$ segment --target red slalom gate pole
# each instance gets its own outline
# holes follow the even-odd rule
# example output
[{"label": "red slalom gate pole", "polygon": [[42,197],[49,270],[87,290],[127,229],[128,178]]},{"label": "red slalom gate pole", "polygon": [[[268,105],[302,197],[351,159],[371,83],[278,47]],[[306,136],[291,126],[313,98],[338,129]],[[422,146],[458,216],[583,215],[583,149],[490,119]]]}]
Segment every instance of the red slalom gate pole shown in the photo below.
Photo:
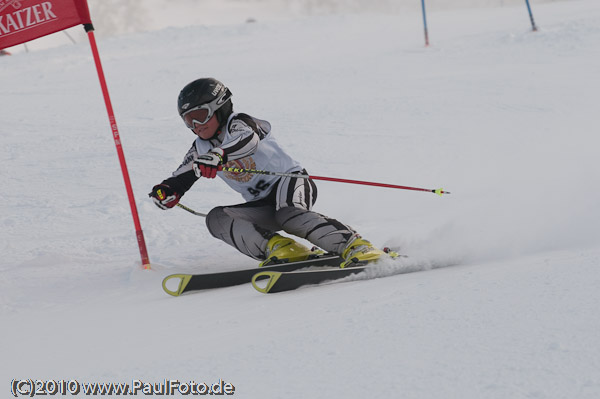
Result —
[{"label": "red slalom gate pole", "polygon": [[92,24],[84,24],[87,33],[92,51],[103,95],[114,140],[124,180],[133,218],[142,264],[144,269],[150,269],[150,263],[143,233],[141,226],[129,175],[122,146],[119,132],[109,94],[94,34],[94,29]]}]

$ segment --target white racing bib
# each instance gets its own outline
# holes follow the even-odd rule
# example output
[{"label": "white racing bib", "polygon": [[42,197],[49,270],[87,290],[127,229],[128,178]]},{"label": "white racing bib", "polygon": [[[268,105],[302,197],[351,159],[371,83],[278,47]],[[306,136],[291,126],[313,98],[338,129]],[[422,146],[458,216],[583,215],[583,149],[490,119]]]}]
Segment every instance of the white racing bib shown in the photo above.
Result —
[{"label": "white racing bib", "polygon": [[[218,137],[221,142],[219,146],[227,151],[228,145],[238,142],[243,138],[256,134],[260,139],[258,143],[243,149],[235,151],[234,156],[229,155],[227,164],[224,166],[231,167],[288,173],[302,170],[301,164],[289,156],[278,144],[271,134],[271,126],[269,122],[252,117],[250,117],[252,123],[247,123],[237,116],[241,114],[234,113],[230,117],[225,128]],[[266,197],[280,177],[242,172],[241,173],[220,171],[216,174],[223,179],[232,189],[240,193],[246,201],[257,200]],[[194,144],[198,154],[203,154],[216,147],[211,142],[197,138]],[[240,158],[234,159],[236,154],[241,154]]]}]

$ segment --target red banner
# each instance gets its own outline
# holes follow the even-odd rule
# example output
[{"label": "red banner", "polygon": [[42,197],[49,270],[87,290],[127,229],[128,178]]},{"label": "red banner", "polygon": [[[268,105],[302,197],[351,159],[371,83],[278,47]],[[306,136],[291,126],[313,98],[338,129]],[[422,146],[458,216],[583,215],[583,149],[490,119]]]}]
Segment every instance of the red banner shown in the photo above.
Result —
[{"label": "red banner", "polygon": [[90,14],[86,0],[0,0],[0,49],[13,46],[81,24],[91,24]]}]

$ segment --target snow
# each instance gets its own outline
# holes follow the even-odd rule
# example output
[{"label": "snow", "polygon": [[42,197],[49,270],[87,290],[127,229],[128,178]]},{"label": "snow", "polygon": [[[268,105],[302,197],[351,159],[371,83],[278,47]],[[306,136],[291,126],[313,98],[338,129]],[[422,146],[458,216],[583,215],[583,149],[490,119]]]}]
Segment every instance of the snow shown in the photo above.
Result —
[{"label": "snow", "polygon": [[[213,383],[222,379],[236,386],[234,397],[249,398],[397,398],[597,398],[600,394],[600,319],[597,309],[600,298],[600,196],[596,122],[600,45],[600,3],[592,0],[531,4],[540,30],[532,34],[524,5],[440,10],[428,14],[431,47],[423,47],[422,21],[418,12],[388,14],[343,12],[308,16],[280,11],[265,19],[167,27],[113,36],[99,34],[99,45],[153,269],[142,270],[130,212],[89,46],[85,41],[0,58],[1,177],[0,252],[1,382],[7,390],[13,378],[78,380],[82,382],[160,382],[167,379]],[[259,294],[248,285],[171,297],[162,292],[161,279],[175,272],[210,272],[255,266],[255,262],[208,235],[202,218],[179,209],[160,211],[146,194],[178,166],[193,139],[175,112],[177,93],[186,83],[200,76],[215,76],[231,87],[235,109],[271,121],[278,142],[315,175],[451,190],[448,196],[320,181],[316,210],[352,225],[364,236],[379,245],[398,246],[410,257],[399,264],[387,263],[347,282],[271,295]],[[199,212],[243,200],[219,181],[199,181],[181,202]]]}]

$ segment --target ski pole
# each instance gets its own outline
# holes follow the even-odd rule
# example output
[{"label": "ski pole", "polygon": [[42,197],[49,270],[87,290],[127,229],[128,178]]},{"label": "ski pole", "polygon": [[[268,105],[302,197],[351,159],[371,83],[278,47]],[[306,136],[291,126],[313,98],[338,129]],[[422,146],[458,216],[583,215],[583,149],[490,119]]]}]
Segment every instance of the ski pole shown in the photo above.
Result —
[{"label": "ski pole", "polygon": [[344,183],[366,185],[391,188],[409,190],[431,192],[441,196],[444,194],[450,194],[450,192],[442,189],[429,189],[381,183],[372,182],[337,178],[300,174],[275,172],[251,169],[221,166],[219,170],[236,173],[249,173],[267,175],[285,177],[289,177],[319,180],[338,182]]},{"label": "ski pole", "polygon": [[205,217],[208,215],[203,213],[202,213],[194,211],[194,210],[182,204],[178,203],[177,206],[195,215]]}]

